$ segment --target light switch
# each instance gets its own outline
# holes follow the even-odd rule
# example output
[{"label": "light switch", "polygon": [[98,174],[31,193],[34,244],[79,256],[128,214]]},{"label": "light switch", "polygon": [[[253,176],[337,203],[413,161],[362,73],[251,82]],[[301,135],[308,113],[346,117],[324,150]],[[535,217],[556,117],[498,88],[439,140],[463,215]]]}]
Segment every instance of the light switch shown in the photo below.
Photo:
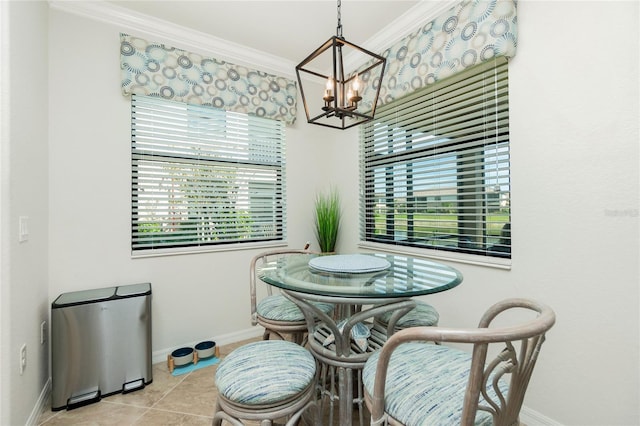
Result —
[{"label": "light switch", "polygon": [[20,216],[19,219],[19,242],[23,242],[27,241],[29,237],[28,222],[28,217],[26,216]]}]

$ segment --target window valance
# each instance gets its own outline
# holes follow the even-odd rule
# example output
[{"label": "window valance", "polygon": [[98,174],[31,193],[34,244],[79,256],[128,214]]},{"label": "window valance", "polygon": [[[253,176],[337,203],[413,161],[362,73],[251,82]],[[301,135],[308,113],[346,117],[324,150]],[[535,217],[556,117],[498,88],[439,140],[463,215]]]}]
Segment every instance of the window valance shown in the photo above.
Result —
[{"label": "window valance", "polygon": [[290,124],[295,123],[298,88],[295,81],[282,77],[171,47],[121,33],[120,52],[121,56],[122,90],[125,96],[136,94],[160,97],[190,104],[213,106],[220,109],[248,114],[281,121]]},{"label": "window valance", "polygon": [[[457,73],[469,67],[499,56],[511,57],[515,56],[517,43],[517,29],[516,0],[463,0],[436,18],[417,29],[384,51],[381,55],[387,59],[387,67],[382,83],[378,105],[386,104],[407,95],[420,88]],[[365,85],[365,92],[374,89],[377,82]],[[370,109],[372,105],[363,105],[363,110]],[[366,72],[362,78],[367,81]]]}]

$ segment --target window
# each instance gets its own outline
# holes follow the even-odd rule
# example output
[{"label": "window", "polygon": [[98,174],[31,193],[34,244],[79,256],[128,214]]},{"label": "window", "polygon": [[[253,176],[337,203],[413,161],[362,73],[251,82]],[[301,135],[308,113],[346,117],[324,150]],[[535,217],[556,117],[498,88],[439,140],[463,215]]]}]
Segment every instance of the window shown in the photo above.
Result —
[{"label": "window", "polygon": [[132,251],[178,248],[199,248],[224,244],[265,242],[285,239],[285,175],[284,126],[281,122],[217,109],[211,107],[190,105],[158,98],[132,95]]},{"label": "window", "polygon": [[432,249],[494,257],[511,257],[508,77],[506,59],[502,58],[473,68],[431,85],[400,100],[379,109],[374,120],[361,127],[361,182],[363,196],[361,206],[361,241]]}]

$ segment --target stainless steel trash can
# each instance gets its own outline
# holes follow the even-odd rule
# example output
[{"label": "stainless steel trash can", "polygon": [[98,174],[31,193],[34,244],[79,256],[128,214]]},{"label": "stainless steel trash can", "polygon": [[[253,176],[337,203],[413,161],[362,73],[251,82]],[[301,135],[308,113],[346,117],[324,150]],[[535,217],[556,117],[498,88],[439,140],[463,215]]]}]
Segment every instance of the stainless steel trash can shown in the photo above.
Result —
[{"label": "stainless steel trash can", "polygon": [[151,344],[151,283],[142,283],[61,294],[51,305],[52,384],[52,410],[70,409],[98,401],[103,397],[114,393],[127,392],[143,388],[152,381]]}]

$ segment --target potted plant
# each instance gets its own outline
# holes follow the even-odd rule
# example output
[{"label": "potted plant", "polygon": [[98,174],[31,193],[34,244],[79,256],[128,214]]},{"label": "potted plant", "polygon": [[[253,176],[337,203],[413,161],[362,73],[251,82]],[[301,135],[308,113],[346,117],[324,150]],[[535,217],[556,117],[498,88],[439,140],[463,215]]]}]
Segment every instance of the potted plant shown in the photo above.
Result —
[{"label": "potted plant", "polygon": [[339,194],[335,188],[331,188],[327,193],[319,193],[316,195],[314,215],[315,223],[315,233],[321,252],[326,253],[334,252],[337,240],[340,223],[341,215]]}]

